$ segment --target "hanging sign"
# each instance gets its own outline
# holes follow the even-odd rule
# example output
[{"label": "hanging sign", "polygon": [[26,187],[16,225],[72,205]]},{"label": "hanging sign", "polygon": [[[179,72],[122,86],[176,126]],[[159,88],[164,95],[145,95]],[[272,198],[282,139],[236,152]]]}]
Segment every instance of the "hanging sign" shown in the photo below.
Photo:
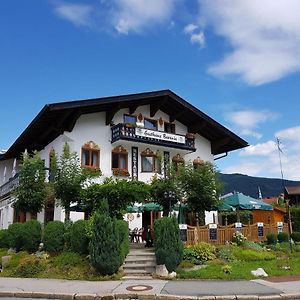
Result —
[{"label": "hanging sign", "polygon": [[180,237],[181,241],[187,241],[187,224],[179,224],[180,233]]},{"label": "hanging sign", "polygon": [[283,232],[283,222],[277,222],[277,232],[279,233]]},{"label": "hanging sign", "polygon": [[217,224],[209,224],[209,239],[212,241],[216,241],[217,239]]},{"label": "hanging sign", "polygon": [[135,128],[135,134],[138,136],[156,139],[165,141],[178,143],[185,144],[185,137],[180,135],[171,134],[169,133],[151,130],[143,128]]},{"label": "hanging sign", "polygon": [[258,233],[258,237],[263,237],[264,235],[264,224],[259,222],[257,223]]}]

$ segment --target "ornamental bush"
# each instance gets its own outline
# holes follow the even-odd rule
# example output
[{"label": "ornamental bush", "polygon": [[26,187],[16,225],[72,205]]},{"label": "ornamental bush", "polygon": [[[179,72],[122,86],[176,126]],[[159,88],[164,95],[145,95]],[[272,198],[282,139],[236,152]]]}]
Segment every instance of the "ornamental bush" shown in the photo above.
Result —
[{"label": "ornamental bush", "polygon": [[293,232],[291,235],[291,238],[296,242],[300,242],[300,232],[295,232],[297,231]]},{"label": "ornamental bush", "polygon": [[286,242],[290,241],[289,240],[289,236],[288,233],[284,232],[282,232],[278,233],[278,237],[277,235],[278,241],[279,243]]},{"label": "ornamental bush", "polygon": [[297,232],[300,232],[300,207],[291,207],[291,217],[293,230]]},{"label": "ornamental bush", "polygon": [[165,264],[165,265],[169,272],[173,272],[181,261],[183,256],[183,244],[180,238],[179,226],[176,218],[172,217],[163,217],[163,218],[156,220],[154,226],[154,243],[156,259],[158,264]]},{"label": "ornamental bush", "polygon": [[23,249],[30,253],[37,251],[40,243],[41,241],[41,223],[36,220],[31,220],[26,222],[22,225],[23,237],[22,235],[23,241]]},{"label": "ornamental bush", "polygon": [[70,231],[70,241],[71,251],[81,254],[85,254],[88,253],[88,248],[89,240],[86,234],[86,229],[87,221],[83,220],[78,220],[71,226]]},{"label": "ornamental bush", "polygon": [[275,233],[269,233],[269,235],[268,233],[266,237],[267,239],[267,244],[269,245],[278,243],[277,242],[277,234]]},{"label": "ornamental bush", "polygon": [[44,250],[50,252],[60,252],[63,250],[64,246],[64,223],[63,223],[59,221],[51,221],[45,226],[44,231],[44,236],[43,240],[44,244]]},{"label": "ornamental bush", "polygon": [[8,248],[9,246],[8,235],[8,231],[7,229],[4,229],[0,230],[0,248]]},{"label": "ornamental bush", "polygon": [[199,242],[191,247],[194,253],[196,259],[200,260],[201,261],[206,261],[214,259],[215,257],[216,248],[212,245],[208,243],[203,242]]},{"label": "ornamental bush", "polygon": [[15,249],[17,252],[21,250],[23,245],[23,224],[21,223],[14,223],[8,226],[8,246],[11,248]]},{"label": "ornamental bush", "polygon": [[102,275],[111,275],[117,272],[121,264],[121,252],[119,240],[119,236],[117,232],[117,228],[116,221],[109,216],[108,211],[108,206],[107,201],[102,201],[100,211],[96,211],[93,218],[92,231],[89,250],[90,250],[90,257],[92,266]]}]

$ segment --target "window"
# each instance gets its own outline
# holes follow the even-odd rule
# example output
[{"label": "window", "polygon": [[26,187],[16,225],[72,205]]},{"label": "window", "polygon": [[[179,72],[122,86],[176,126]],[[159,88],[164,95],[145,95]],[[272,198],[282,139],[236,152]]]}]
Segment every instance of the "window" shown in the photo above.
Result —
[{"label": "window", "polygon": [[144,118],[144,128],[152,130],[157,130],[157,122],[156,120],[148,119]]},{"label": "window", "polygon": [[113,149],[112,154],[112,169],[120,169],[127,170],[128,166],[128,153],[126,149],[122,146],[121,145]]},{"label": "window", "polygon": [[168,133],[172,133],[175,134],[175,124],[173,123],[164,122],[164,131]]},{"label": "window", "polygon": [[141,153],[141,160],[142,168],[142,172],[154,172],[156,171],[156,167],[157,161],[156,154],[148,148],[146,150]]},{"label": "window", "polygon": [[129,124],[133,124],[135,125],[137,120],[136,116],[135,116],[124,114],[123,118],[125,125],[126,123]]},{"label": "window", "polygon": [[99,169],[100,153],[100,152],[98,145],[91,141],[87,143],[82,147],[82,158],[81,163],[83,168],[84,167],[98,169]]}]

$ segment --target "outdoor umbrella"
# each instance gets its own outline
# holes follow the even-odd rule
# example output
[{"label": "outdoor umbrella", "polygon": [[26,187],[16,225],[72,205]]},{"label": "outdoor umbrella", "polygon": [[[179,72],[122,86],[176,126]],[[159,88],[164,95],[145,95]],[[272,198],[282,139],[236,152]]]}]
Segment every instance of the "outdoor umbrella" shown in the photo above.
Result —
[{"label": "outdoor umbrella", "polygon": [[141,212],[140,211],[140,207],[136,205],[131,205],[127,206],[126,212],[127,211],[129,213]]},{"label": "outdoor umbrella", "polygon": [[158,204],[153,202],[148,202],[150,203],[146,203],[144,204],[140,207],[141,211],[159,211],[163,210],[162,206]]},{"label": "outdoor umbrella", "polygon": [[255,199],[249,196],[247,196],[241,193],[235,193],[225,198],[224,199],[224,204],[229,205],[238,209],[247,210],[273,210],[273,209],[272,205],[267,204],[260,200]]},{"label": "outdoor umbrella", "polygon": [[226,212],[235,211],[236,209],[236,208],[224,202],[220,204],[219,204],[216,209],[217,210],[220,212]]},{"label": "outdoor umbrella", "polygon": [[179,204],[178,207],[178,223],[181,224],[186,224],[186,209],[189,207],[185,204]]}]

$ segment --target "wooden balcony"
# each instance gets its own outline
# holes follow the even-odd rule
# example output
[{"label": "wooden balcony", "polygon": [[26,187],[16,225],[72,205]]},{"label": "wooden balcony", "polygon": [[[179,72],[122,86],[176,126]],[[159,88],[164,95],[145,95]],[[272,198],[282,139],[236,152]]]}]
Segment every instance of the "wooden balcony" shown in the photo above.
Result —
[{"label": "wooden balcony", "polygon": [[195,151],[195,143],[194,138],[190,138],[183,135],[173,134],[160,131],[143,128],[121,123],[114,125],[111,129],[111,144],[121,140],[125,140],[140,143],[151,144],[166,147],[187,150],[191,151]]},{"label": "wooden balcony", "polygon": [[0,187],[0,198],[4,197],[4,196],[9,194],[13,189],[14,187],[18,186],[19,182],[19,178],[17,173],[13,178],[10,178],[8,182],[7,182],[1,186]]}]

